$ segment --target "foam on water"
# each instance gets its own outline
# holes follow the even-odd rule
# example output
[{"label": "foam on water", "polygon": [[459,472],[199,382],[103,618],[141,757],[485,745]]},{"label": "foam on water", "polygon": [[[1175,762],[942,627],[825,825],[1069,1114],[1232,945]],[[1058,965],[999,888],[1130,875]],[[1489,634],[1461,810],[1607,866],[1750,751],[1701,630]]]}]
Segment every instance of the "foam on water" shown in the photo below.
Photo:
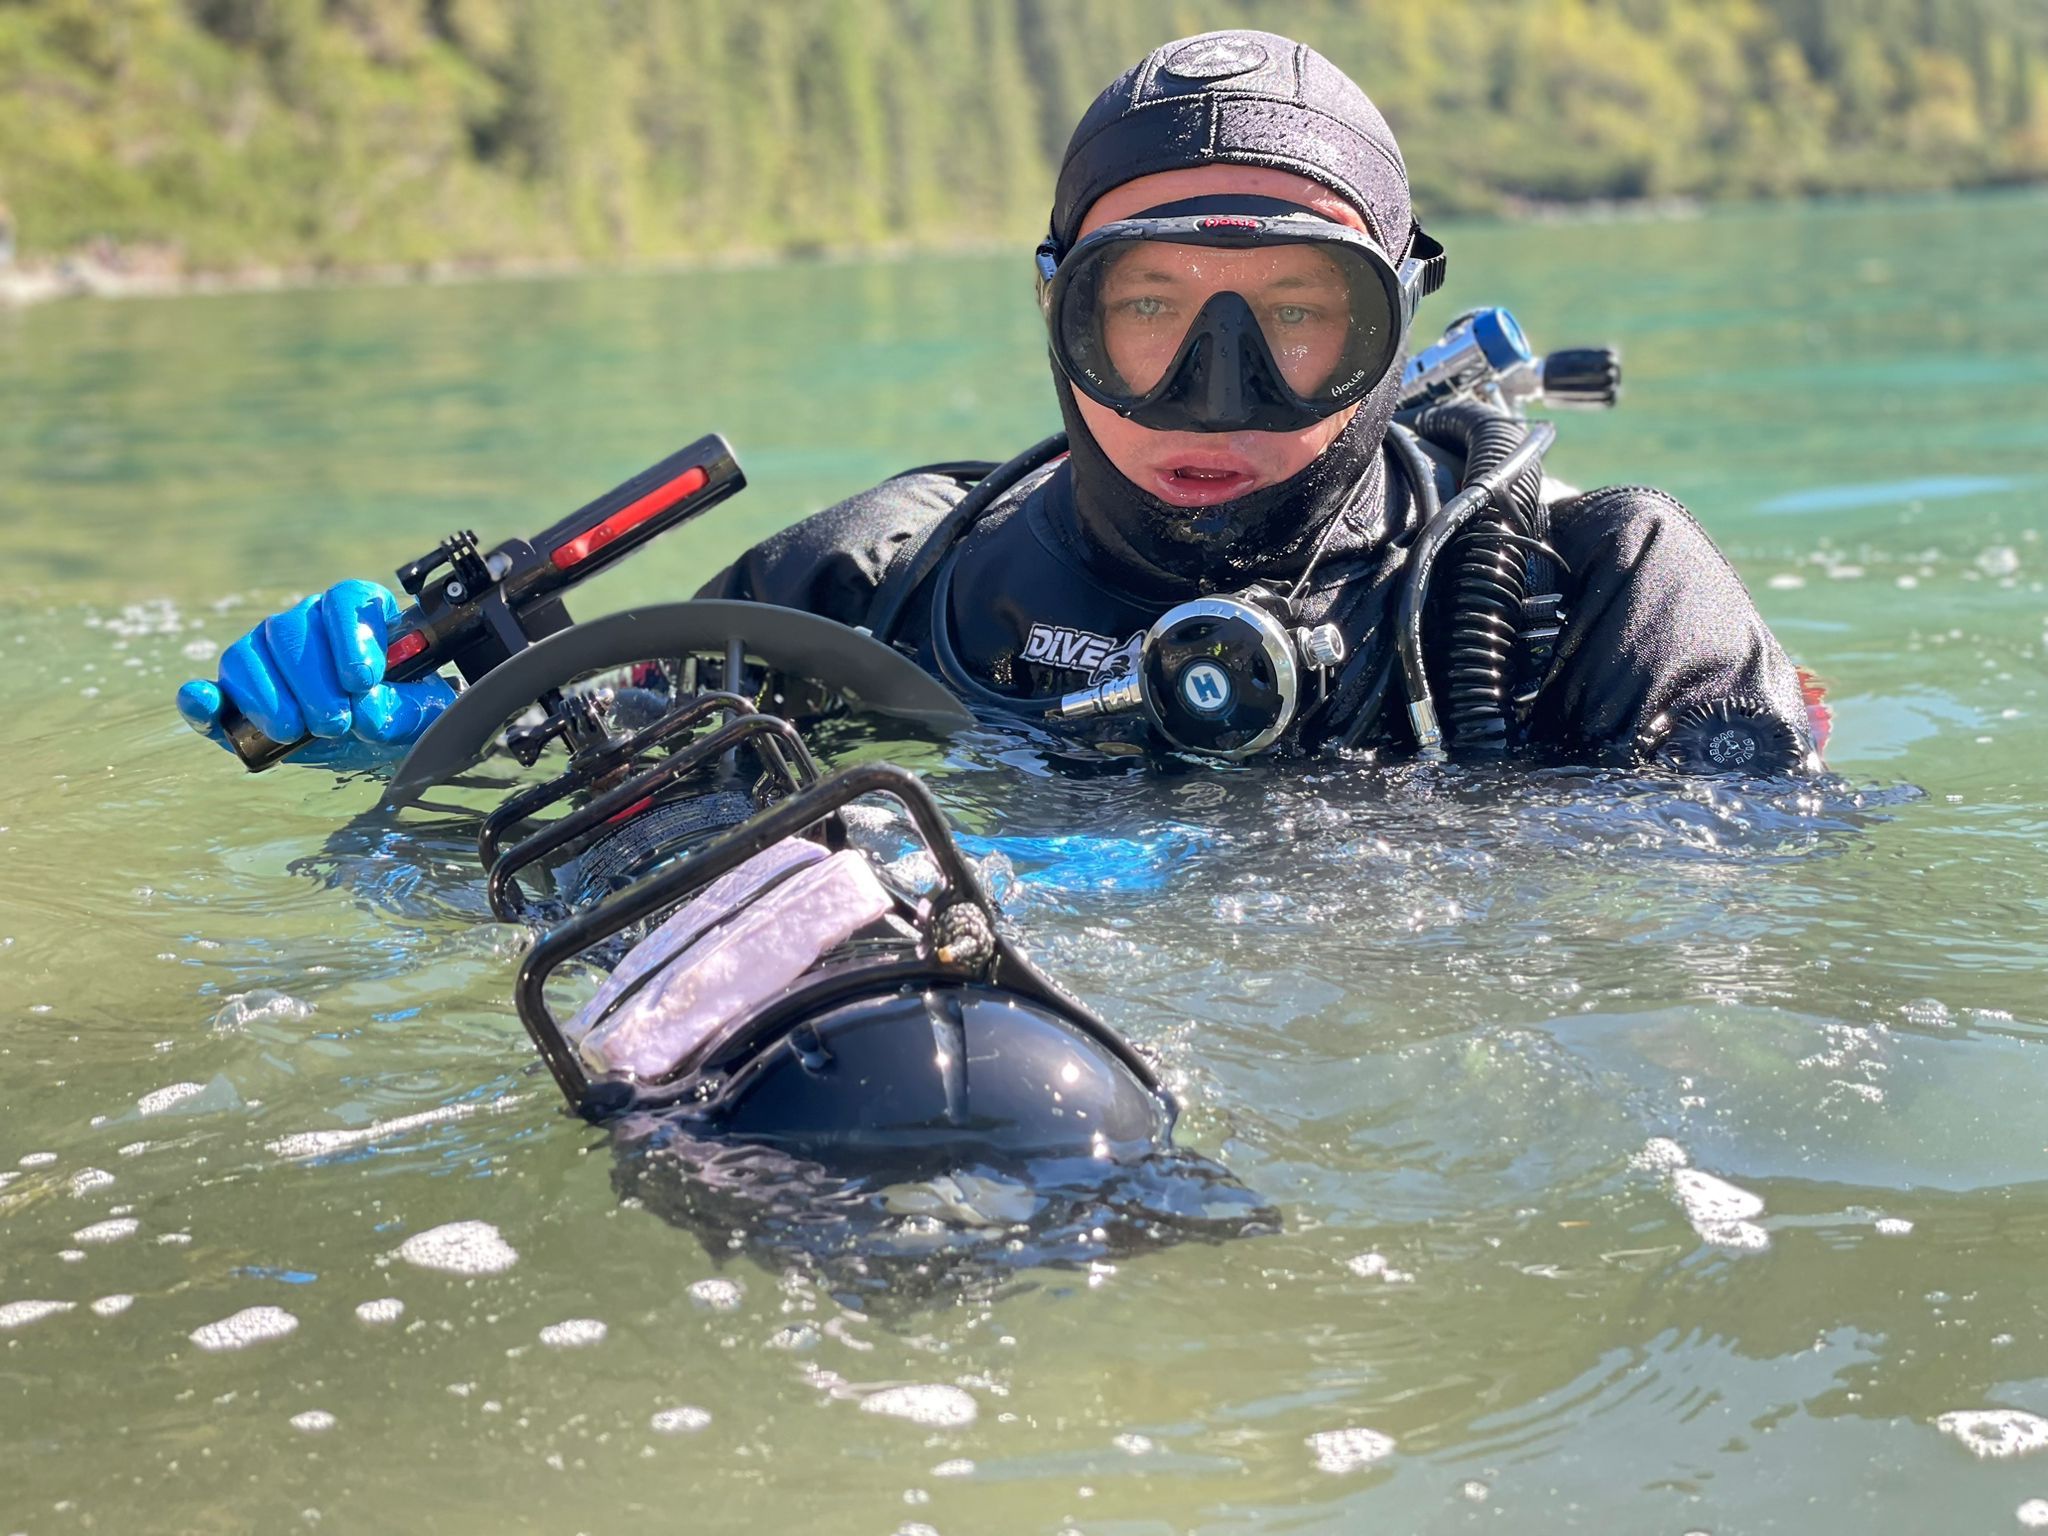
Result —
[{"label": "foam on water", "polygon": [[1305,1442],[1313,1452],[1318,1469],[1331,1474],[1348,1474],[1385,1459],[1395,1450],[1394,1439],[1365,1427],[1348,1427],[1343,1429],[1324,1431],[1309,1436]]},{"label": "foam on water", "polygon": [[298,1320],[293,1314],[273,1306],[257,1306],[244,1309],[228,1317],[194,1330],[189,1336],[200,1348],[212,1352],[234,1351],[287,1336],[298,1328]]},{"label": "foam on water", "polygon": [[1886,1236],[1902,1236],[1912,1233],[1914,1225],[1912,1221],[1902,1218],[1885,1217],[1877,1219],[1874,1223],[1874,1229],[1878,1234]]},{"label": "foam on water", "polygon": [[486,1106],[473,1103],[457,1103],[352,1129],[294,1133],[266,1143],[267,1150],[278,1156],[296,1159],[328,1155],[422,1128],[465,1119],[484,1108],[497,1108],[502,1100]]},{"label": "foam on water", "polygon": [[405,1312],[405,1303],[398,1298],[380,1298],[358,1304],[354,1311],[358,1320],[367,1325],[383,1325],[396,1322]]},{"label": "foam on water", "polygon": [[540,1343],[551,1348],[576,1348],[592,1346],[603,1341],[608,1331],[607,1325],[600,1320],[589,1318],[574,1318],[543,1327],[539,1333]]},{"label": "foam on water", "polygon": [[2048,1499],[2028,1499],[2017,1508],[2016,1517],[2022,1526],[2028,1528],[2048,1528]]},{"label": "foam on water", "polygon": [[289,1421],[292,1427],[302,1432],[313,1433],[323,1432],[333,1428],[337,1421],[335,1415],[325,1410],[313,1409],[294,1415]]},{"label": "foam on water", "polygon": [[0,1305],[0,1331],[8,1331],[27,1326],[48,1317],[72,1310],[76,1304],[68,1301],[38,1300],[24,1300]]},{"label": "foam on water", "polygon": [[1684,1166],[1671,1173],[1672,1190],[1693,1229],[1704,1241],[1719,1246],[1744,1249],[1763,1249],[1769,1245],[1769,1234],[1751,1219],[1764,1213],[1762,1198],[1705,1172]]},{"label": "foam on water", "polygon": [[742,1303],[743,1289],[738,1282],[720,1277],[709,1277],[692,1283],[687,1290],[694,1304],[715,1311],[727,1312],[737,1310]]},{"label": "foam on water", "polygon": [[975,1461],[964,1458],[956,1458],[944,1461],[931,1468],[930,1475],[935,1478],[955,1478],[971,1476],[975,1470]]},{"label": "foam on water", "polygon": [[452,1274],[473,1276],[497,1274],[510,1269],[518,1260],[518,1252],[508,1244],[494,1225],[476,1219],[445,1224],[407,1238],[397,1250],[398,1257],[415,1266]]},{"label": "foam on water", "polygon": [[205,1085],[188,1081],[175,1083],[142,1095],[136,1102],[136,1112],[145,1117],[164,1113],[206,1092]]},{"label": "foam on water", "polygon": [[2002,1459],[2030,1454],[2048,1447],[2048,1421],[2019,1409],[1954,1410],[1939,1416],[1935,1422],[1938,1429],[1960,1441],[1972,1454],[1984,1459]]},{"label": "foam on water", "polygon": [[115,1182],[115,1176],[103,1170],[89,1167],[73,1174],[69,1182],[71,1193],[75,1196],[82,1196],[107,1187]]},{"label": "foam on water", "polygon": [[74,1241],[92,1244],[112,1243],[133,1235],[139,1230],[140,1222],[137,1218],[128,1217],[111,1219],[89,1225],[72,1233]]},{"label": "foam on water", "polygon": [[1388,1284],[1411,1284],[1415,1277],[1412,1273],[1392,1266],[1384,1255],[1376,1252],[1369,1252],[1352,1257],[1346,1261],[1346,1267],[1353,1274],[1361,1278],[1376,1278]]},{"label": "foam on water", "polygon": [[19,1166],[25,1169],[30,1169],[54,1164],[59,1158],[55,1152],[39,1151],[27,1154],[19,1159]]},{"label": "foam on water", "polygon": [[98,1316],[105,1318],[115,1317],[127,1311],[133,1304],[136,1298],[133,1294],[118,1293],[102,1297],[91,1303],[91,1310]]},{"label": "foam on water", "polygon": [[650,1427],[658,1433],[669,1434],[694,1433],[706,1428],[711,1422],[711,1413],[699,1407],[686,1405],[656,1411],[650,1418]]},{"label": "foam on water", "polygon": [[860,1404],[862,1411],[902,1419],[932,1428],[956,1428],[972,1423],[978,1415],[978,1404],[972,1396],[960,1388],[941,1384],[913,1384],[883,1388],[862,1398]]}]

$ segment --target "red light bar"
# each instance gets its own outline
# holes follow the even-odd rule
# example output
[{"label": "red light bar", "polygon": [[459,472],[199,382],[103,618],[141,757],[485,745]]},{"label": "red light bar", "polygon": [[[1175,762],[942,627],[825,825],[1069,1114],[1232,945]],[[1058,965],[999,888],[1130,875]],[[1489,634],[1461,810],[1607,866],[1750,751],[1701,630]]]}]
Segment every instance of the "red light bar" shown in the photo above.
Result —
[{"label": "red light bar", "polygon": [[413,630],[400,635],[390,643],[385,654],[386,669],[388,673],[428,649],[428,637],[423,631]]},{"label": "red light bar", "polygon": [[553,550],[550,555],[551,562],[559,570],[569,570],[619,538],[703,488],[710,477],[703,466],[695,466]]}]

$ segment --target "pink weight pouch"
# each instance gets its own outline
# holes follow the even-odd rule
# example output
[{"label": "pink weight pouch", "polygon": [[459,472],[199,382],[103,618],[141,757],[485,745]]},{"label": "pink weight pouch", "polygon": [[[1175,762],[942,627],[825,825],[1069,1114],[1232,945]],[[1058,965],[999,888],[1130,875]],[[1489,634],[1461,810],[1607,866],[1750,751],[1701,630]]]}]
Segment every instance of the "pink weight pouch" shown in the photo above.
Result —
[{"label": "pink weight pouch", "polygon": [[[893,910],[893,901],[862,854],[849,850],[828,854],[816,843],[793,838],[774,845],[717,879],[632,948],[593,999],[579,1011],[568,1032],[594,1071],[629,1073],[643,1081],[662,1079],[782,994],[833,948]],[[629,989],[633,994],[606,1015]]]}]

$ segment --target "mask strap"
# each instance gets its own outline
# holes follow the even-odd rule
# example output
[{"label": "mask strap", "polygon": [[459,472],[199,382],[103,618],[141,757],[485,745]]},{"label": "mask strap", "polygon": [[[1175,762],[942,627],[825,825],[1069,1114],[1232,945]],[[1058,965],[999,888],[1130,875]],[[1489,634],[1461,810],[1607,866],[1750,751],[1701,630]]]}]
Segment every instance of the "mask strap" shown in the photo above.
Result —
[{"label": "mask strap", "polygon": [[1415,313],[1423,300],[1437,292],[1443,286],[1447,273],[1448,257],[1444,247],[1424,231],[1418,222],[1411,221],[1408,258],[1399,267],[1399,281],[1403,297],[1404,325],[1412,325]]}]

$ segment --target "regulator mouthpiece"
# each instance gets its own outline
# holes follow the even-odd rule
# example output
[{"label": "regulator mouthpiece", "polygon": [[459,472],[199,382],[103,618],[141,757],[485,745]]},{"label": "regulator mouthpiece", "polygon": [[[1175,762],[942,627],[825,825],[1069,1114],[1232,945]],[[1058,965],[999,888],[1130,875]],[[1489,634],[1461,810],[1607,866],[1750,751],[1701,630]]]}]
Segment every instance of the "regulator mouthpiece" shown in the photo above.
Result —
[{"label": "regulator mouthpiece", "polygon": [[1199,598],[1176,606],[1155,622],[1142,641],[1136,663],[1128,673],[1064,697],[1049,714],[1053,718],[1073,720],[1143,711],[1161,736],[1181,750],[1234,760],[1260,753],[1284,736],[1299,712],[1304,674],[1339,666],[1347,649],[1340,631],[1331,623],[1299,628],[1287,623],[1282,601],[1256,588],[1243,595]]}]

